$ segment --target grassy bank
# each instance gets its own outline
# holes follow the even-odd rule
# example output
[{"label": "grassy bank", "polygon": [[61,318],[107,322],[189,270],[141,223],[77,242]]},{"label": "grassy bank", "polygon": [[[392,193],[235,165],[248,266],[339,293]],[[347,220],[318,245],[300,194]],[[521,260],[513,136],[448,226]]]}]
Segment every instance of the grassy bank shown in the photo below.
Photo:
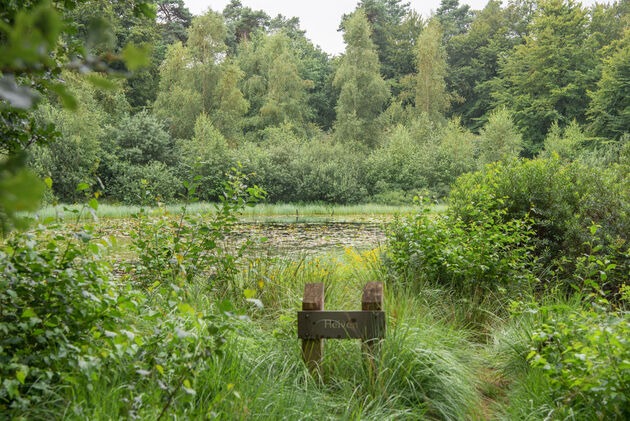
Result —
[{"label": "grassy bank", "polygon": [[[309,218],[315,218],[343,220],[349,220],[390,217],[396,214],[410,213],[414,206],[395,206],[370,203],[366,204],[346,205],[333,205],[314,203],[301,204],[287,203],[268,204],[264,203],[245,209],[242,216],[248,220],[255,220],[267,218],[284,218],[288,220],[296,220],[305,221]],[[142,207],[135,205],[118,205],[100,204],[95,212],[99,218],[126,218],[140,211]],[[58,205],[54,206],[46,206],[33,214],[42,220],[50,218],[72,219],[77,217],[73,211],[81,209],[82,205]],[[193,203],[188,206],[188,212],[193,214],[210,212],[214,210],[214,203]],[[173,214],[181,214],[182,204],[166,204],[166,209]],[[435,205],[435,212],[441,212],[445,209],[445,205]],[[91,218],[90,214],[85,212],[82,218]],[[146,207],[144,208],[151,211],[156,208]]]}]

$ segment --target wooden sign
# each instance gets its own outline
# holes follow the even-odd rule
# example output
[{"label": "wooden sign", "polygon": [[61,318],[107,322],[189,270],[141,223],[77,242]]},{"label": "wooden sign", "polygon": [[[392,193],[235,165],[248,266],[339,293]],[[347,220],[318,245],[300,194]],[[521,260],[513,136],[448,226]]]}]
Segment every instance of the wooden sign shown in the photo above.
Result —
[{"label": "wooden sign", "polygon": [[361,339],[366,340],[384,337],[385,327],[385,311],[298,311],[298,337],[301,339]]},{"label": "wooden sign", "polygon": [[313,371],[318,369],[323,355],[324,339],[361,339],[363,343],[363,350],[371,369],[374,369],[373,355],[378,351],[379,339],[385,338],[386,318],[383,308],[383,286],[382,282],[367,283],[363,290],[362,299],[362,311],[324,311],[324,283],[306,283],[302,303],[302,311],[298,311],[298,338],[302,339],[302,353],[309,370]]}]

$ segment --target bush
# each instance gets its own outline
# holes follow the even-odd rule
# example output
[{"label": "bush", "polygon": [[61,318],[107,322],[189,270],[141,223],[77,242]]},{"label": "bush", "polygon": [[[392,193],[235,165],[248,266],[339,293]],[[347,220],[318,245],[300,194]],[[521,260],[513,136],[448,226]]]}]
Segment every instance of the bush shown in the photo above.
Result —
[{"label": "bush", "polygon": [[529,280],[531,253],[530,238],[533,234],[530,227],[530,220],[526,217],[519,219],[505,219],[506,211],[502,209],[493,209],[489,197],[483,202],[477,204],[478,214],[474,220],[464,221],[449,211],[444,215],[429,216],[430,209],[427,205],[414,215],[395,220],[388,230],[388,248],[387,261],[401,277],[402,282],[435,284],[445,286],[471,297],[482,297],[488,293],[503,289],[514,289],[521,286]]},{"label": "bush", "polygon": [[144,111],[133,116],[126,116],[115,126],[110,129],[108,137],[109,143],[103,146],[113,156],[109,156],[106,164],[112,161],[123,161],[133,165],[146,165],[156,161],[168,164],[172,164],[174,160],[174,145],[169,135],[163,129],[157,118]]},{"label": "bush", "polygon": [[17,234],[0,248],[0,379],[0,411],[6,414],[26,414],[29,419],[42,403],[53,398],[55,384],[75,382],[77,373],[88,373],[102,361],[97,339],[117,330],[124,315],[117,305],[119,298],[118,287],[113,283],[109,265],[102,255],[104,244],[90,242],[91,231],[82,229],[71,233],[70,237],[41,230],[26,234]]},{"label": "bush", "polygon": [[197,194],[201,200],[212,201],[218,201],[224,184],[227,179],[226,174],[233,165],[233,155],[223,135],[213,125],[207,114],[201,113],[196,121],[193,138],[189,140],[179,140],[178,145],[178,150],[181,157],[181,177],[185,180],[185,174],[195,171],[200,177],[200,185]]},{"label": "bush", "polygon": [[627,340],[630,336],[630,317],[624,312],[610,312],[607,303],[593,304],[584,308],[569,308],[552,311],[546,310],[540,323],[534,331],[532,337],[532,347],[528,357],[533,366],[541,369],[549,381],[551,397],[556,407],[557,418],[565,419],[570,415],[579,419],[628,419],[630,415],[630,345]]},{"label": "bush", "polygon": [[110,184],[107,189],[109,196],[123,203],[130,204],[140,204],[150,200],[158,199],[166,203],[174,201],[182,190],[181,186],[182,182],[175,174],[172,168],[161,162],[154,161],[147,165],[142,166],[129,164],[124,162],[115,162],[112,166],[112,171],[116,174],[116,178]]},{"label": "bush", "polygon": [[594,223],[601,225],[601,243],[605,245],[627,241],[630,230],[630,185],[614,170],[591,168],[578,163],[563,163],[557,156],[549,159],[517,160],[506,163],[495,163],[478,172],[465,175],[458,179],[453,188],[449,200],[449,210],[455,218],[459,218],[467,224],[482,217],[478,203],[484,203],[488,197],[492,198],[491,210],[506,209],[501,221],[519,220],[528,215],[533,221],[535,253],[542,258],[543,263],[559,262],[563,257],[574,257],[586,252],[584,243],[590,240],[589,227]]},{"label": "bush", "polygon": [[294,166],[298,183],[297,189],[298,200],[310,202],[322,201],[328,203],[343,204],[360,202],[367,194],[366,189],[361,185],[362,175],[362,153],[353,151],[348,145],[326,139],[314,139],[302,144],[300,151],[296,156],[296,162]]},{"label": "bush", "polygon": [[370,194],[384,194],[394,190],[414,193],[419,190],[427,187],[427,181],[422,172],[422,168],[419,164],[422,159],[422,153],[419,141],[413,138],[409,130],[403,126],[397,126],[392,133],[386,137],[383,145],[372,152],[366,162],[366,185]]},{"label": "bush", "polygon": [[277,128],[269,128],[264,131],[264,138],[261,145],[248,143],[237,150],[237,159],[242,162],[246,171],[254,173],[252,180],[269,191],[269,201],[296,202],[294,201],[322,201],[330,203],[355,203],[363,199],[367,193],[362,184],[363,175],[362,154],[351,150],[347,145],[335,142],[327,138],[317,138],[310,140],[297,138],[288,125]]},{"label": "bush", "polygon": [[481,130],[478,140],[478,161],[481,166],[497,161],[501,161],[510,160],[517,157],[522,149],[522,137],[518,131],[511,118],[510,112],[505,107],[500,107],[490,114],[489,119]]}]

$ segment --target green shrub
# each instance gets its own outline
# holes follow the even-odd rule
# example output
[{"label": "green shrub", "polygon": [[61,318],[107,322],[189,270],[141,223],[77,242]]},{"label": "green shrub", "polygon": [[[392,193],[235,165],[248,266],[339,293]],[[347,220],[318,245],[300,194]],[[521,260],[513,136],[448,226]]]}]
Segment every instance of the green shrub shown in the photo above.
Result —
[{"label": "green shrub", "polygon": [[224,184],[227,179],[226,174],[233,165],[233,155],[223,135],[213,125],[210,118],[203,112],[197,118],[192,139],[178,141],[178,151],[181,158],[181,177],[185,180],[185,175],[193,169],[200,177],[200,185],[196,193],[201,200],[212,201],[216,202],[221,194]]},{"label": "green shrub", "polygon": [[528,357],[532,365],[541,369],[549,379],[553,401],[557,407],[558,415],[561,419],[572,413],[580,419],[627,419],[630,415],[630,316],[624,312],[611,311],[606,303],[594,303],[583,309],[537,309],[544,311],[543,319],[534,331],[532,337],[532,347]]},{"label": "green shrub", "polygon": [[368,191],[361,185],[362,175],[362,155],[358,152],[352,150],[348,145],[327,139],[314,139],[302,144],[300,149],[296,156],[296,162],[294,166],[298,182],[297,191],[298,200],[310,202],[322,201],[328,203],[344,204],[360,202],[366,195]]},{"label": "green shrub", "polygon": [[510,160],[518,156],[522,149],[522,136],[518,131],[511,118],[510,112],[505,107],[499,107],[491,113],[488,120],[482,128],[477,142],[478,148],[478,164],[482,166],[497,161],[501,161]]},{"label": "green shrub", "polygon": [[92,234],[90,230],[80,229],[64,235],[42,229],[26,234],[16,234],[0,247],[0,380],[0,412],[10,415],[23,414],[37,419],[38,406],[54,397],[56,385],[75,383],[80,372],[86,374],[103,362],[97,339],[117,330],[124,314],[117,305],[120,298],[118,289],[113,281],[110,265],[103,257],[104,244],[90,241]]},{"label": "green shrub", "polygon": [[366,185],[370,194],[384,194],[393,190],[399,191],[414,192],[427,187],[427,181],[422,172],[422,168],[419,164],[422,158],[422,153],[419,141],[413,138],[409,130],[405,127],[399,125],[384,140],[384,144],[370,154],[366,162]]},{"label": "green shrub", "polygon": [[[164,202],[173,202],[181,191],[181,181],[175,174],[174,169],[161,162],[154,161],[146,165],[135,165],[124,162],[115,162],[111,167],[112,171],[116,174],[115,179],[109,181],[112,183],[106,186],[109,197],[126,204],[139,204],[144,202],[148,196],[153,199],[158,199]],[[149,185],[150,190],[146,189]]]},{"label": "green shrub", "polygon": [[488,197],[493,198],[490,209],[506,209],[502,221],[519,220],[528,215],[533,221],[535,251],[543,263],[558,262],[564,257],[574,257],[586,252],[584,243],[590,240],[589,227],[594,223],[601,226],[601,241],[603,245],[625,242],[630,231],[630,185],[613,169],[597,169],[578,163],[565,163],[555,157],[548,159],[522,160],[492,164],[475,173],[465,175],[458,179],[453,188],[449,200],[449,210],[453,216],[467,223],[477,220],[481,216],[479,203],[484,203]]},{"label": "green shrub", "polygon": [[522,285],[530,279],[531,252],[530,239],[532,235],[529,218],[513,219],[505,219],[506,211],[502,209],[493,209],[489,198],[485,198],[485,202],[477,204],[478,214],[474,220],[464,221],[449,211],[445,215],[429,216],[430,209],[427,205],[415,214],[394,221],[388,230],[388,250],[387,261],[401,277],[404,282],[410,282],[442,285],[453,289],[471,297],[479,297],[501,289],[513,289]]},{"label": "green shrub", "polygon": [[123,118],[114,126],[110,128],[108,135],[108,144],[102,147],[114,156],[107,157],[112,160],[123,161],[135,165],[146,165],[155,161],[172,164],[174,160],[174,145],[168,133],[164,131],[160,122],[157,118],[144,111],[132,116],[127,116]]}]

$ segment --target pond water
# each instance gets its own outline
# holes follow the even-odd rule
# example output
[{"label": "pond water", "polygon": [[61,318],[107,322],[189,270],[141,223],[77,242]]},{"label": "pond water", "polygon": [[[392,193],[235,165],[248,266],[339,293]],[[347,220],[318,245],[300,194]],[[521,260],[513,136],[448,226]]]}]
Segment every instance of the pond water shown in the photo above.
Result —
[{"label": "pond water", "polygon": [[373,249],[383,244],[385,239],[383,224],[376,223],[337,222],[315,223],[286,223],[266,222],[264,223],[240,223],[234,227],[233,234],[236,240],[263,238],[268,239],[264,243],[258,244],[254,247],[254,251],[270,256],[279,255],[323,254],[328,253],[343,252],[345,248],[351,247],[357,250]]}]

